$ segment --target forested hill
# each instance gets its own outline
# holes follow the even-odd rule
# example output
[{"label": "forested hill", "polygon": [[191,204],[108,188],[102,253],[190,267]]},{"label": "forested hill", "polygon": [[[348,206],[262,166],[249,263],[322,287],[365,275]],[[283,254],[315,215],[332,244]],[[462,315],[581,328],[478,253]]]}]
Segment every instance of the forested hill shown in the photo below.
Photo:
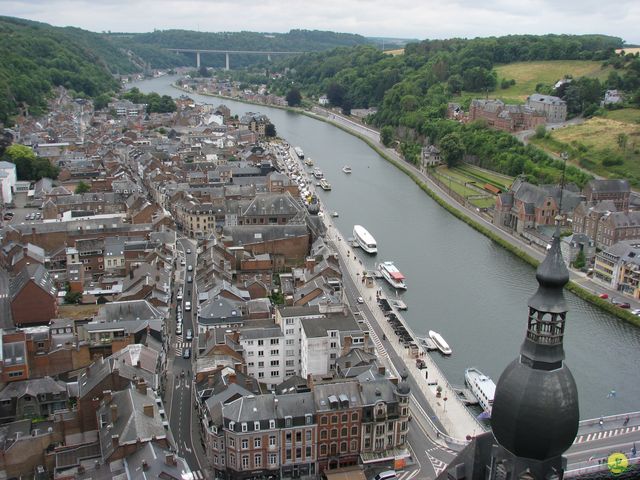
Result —
[{"label": "forested hill", "polygon": [[[163,59],[150,56],[148,48],[174,48],[224,50],[272,51],[318,51],[332,49],[341,46],[355,46],[374,42],[360,35],[313,30],[292,30],[286,33],[230,32],[201,32],[186,30],[166,30],[135,34],[111,34],[110,37],[114,43],[133,52],[150,63],[152,67],[164,67]],[[235,66],[243,66],[260,61],[264,61],[264,58],[253,56],[242,56],[234,55],[233,62]],[[222,56],[202,55],[201,61],[204,66],[220,66]]]},{"label": "forested hill", "polygon": [[131,71],[135,68],[128,59],[100,35],[74,28],[60,28],[41,23],[7,17],[0,17],[0,122],[6,123],[9,117],[16,114],[22,108],[26,108],[33,113],[37,113],[46,107],[46,96],[53,87],[61,85],[78,94],[92,96],[118,88],[118,83],[111,74],[112,70]]}]

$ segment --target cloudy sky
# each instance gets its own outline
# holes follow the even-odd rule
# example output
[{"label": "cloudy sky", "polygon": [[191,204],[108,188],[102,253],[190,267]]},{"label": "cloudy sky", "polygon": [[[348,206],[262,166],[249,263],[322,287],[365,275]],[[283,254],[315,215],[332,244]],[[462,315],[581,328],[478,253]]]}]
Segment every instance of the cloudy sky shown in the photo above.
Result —
[{"label": "cloudy sky", "polygon": [[143,32],[155,29],[185,29],[205,31],[236,31],[285,32],[295,28],[327,30],[361,34],[367,36],[381,36],[407,38],[431,38],[468,37],[525,33],[543,34],[548,33],[602,33],[621,37],[629,43],[640,43],[640,0],[487,0],[208,0],[0,0],[0,14],[37,20],[59,26],[71,25],[94,31],[110,31]]}]

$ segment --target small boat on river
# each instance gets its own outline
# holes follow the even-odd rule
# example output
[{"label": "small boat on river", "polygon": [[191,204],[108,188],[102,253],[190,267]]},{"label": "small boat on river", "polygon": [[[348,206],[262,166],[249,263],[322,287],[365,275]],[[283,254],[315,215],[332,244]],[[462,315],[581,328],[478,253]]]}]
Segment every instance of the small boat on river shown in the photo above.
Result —
[{"label": "small boat on river", "polygon": [[352,169],[349,165],[345,165],[342,170],[345,174],[350,174],[352,173]]},{"label": "small boat on river", "polygon": [[440,334],[434,331],[430,330],[428,333],[431,339],[435,344],[442,354],[447,355],[451,355],[452,351],[448,344]]},{"label": "small boat on river", "polygon": [[326,179],[322,178],[319,183],[321,188],[326,191],[330,191],[332,189],[331,185]]}]

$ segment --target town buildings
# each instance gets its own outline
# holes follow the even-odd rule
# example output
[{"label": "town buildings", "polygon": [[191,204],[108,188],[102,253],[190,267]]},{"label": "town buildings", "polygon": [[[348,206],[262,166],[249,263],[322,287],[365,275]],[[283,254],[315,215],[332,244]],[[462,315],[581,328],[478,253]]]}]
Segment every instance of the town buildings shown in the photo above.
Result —
[{"label": "town buildings", "polygon": [[538,93],[528,96],[526,105],[536,111],[541,113],[545,116],[547,123],[560,123],[566,121],[567,111],[567,107],[566,102],[558,97],[548,95],[536,94]]}]

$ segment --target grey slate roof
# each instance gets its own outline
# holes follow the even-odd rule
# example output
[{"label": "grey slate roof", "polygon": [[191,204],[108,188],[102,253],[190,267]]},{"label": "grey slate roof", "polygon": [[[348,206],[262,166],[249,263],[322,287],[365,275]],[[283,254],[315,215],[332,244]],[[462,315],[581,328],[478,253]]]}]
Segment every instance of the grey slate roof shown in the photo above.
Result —
[{"label": "grey slate roof", "polygon": [[37,396],[41,394],[56,393],[62,393],[67,391],[66,383],[62,381],[57,381],[50,377],[46,376],[47,377],[21,381],[11,382],[0,392],[0,401],[23,397],[24,395]]},{"label": "grey slate roof", "polygon": [[321,318],[302,319],[301,322],[306,335],[309,338],[315,338],[327,336],[327,332],[330,330],[336,330],[342,332],[350,332],[357,331],[358,333],[362,333],[358,323],[354,317],[350,314],[346,315],[339,315]]},{"label": "grey slate roof", "polygon": [[[171,479],[194,478],[192,473],[185,459],[179,456],[174,452],[170,452],[154,443],[148,443],[141,448],[124,459],[127,480]],[[164,460],[169,453],[174,455],[176,465],[169,464]],[[147,465],[146,469],[142,469],[143,461]]]},{"label": "grey slate roof", "polygon": [[295,237],[301,237],[308,234],[306,225],[248,225],[228,226],[224,228],[223,234],[233,239],[234,244],[239,245],[248,245]]},{"label": "grey slate roof", "polygon": [[31,264],[25,266],[11,282],[10,287],[10,293],[12,298],[15,298],[31,279],[38,286],[51,295],[55,297],[57,290],[52,279],[47,270],[41,264]]},{"label": "grey slate roof", "polygon": [[630,188],[628,180],[620,179],[595,179],[588,182],[588,186],[593,192],[604,193],[618,193],[629,192]]}]

